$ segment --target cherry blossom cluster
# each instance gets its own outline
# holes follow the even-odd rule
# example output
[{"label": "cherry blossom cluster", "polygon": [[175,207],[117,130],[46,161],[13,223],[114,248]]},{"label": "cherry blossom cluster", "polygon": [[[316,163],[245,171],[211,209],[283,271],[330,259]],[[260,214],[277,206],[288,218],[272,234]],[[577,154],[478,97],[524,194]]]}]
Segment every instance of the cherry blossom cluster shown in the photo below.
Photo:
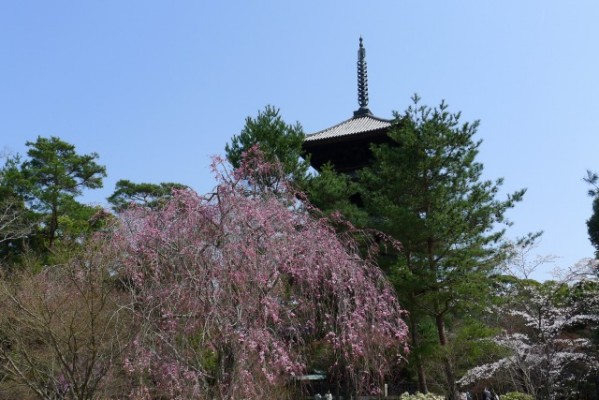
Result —
[{"label": "cherry blossom cluster", "polygon": [[172,398],[257,398],[267,395],[272,388],[283,387],[308,370],[316,350],[329,355],[331,372],[341,370],[361,388],[376,387],[378,382],[407,350],[407,329],[402,319],[403,314],[392,289],[377,266],[361,258],[356,244],[338,235],[326,219],[314,216],[298,194],[289,189],[281,178],[275,188],[265,179],[251,179],[272,174],[273,167],[254,157],[241,170],[230,172],[218,158],[213,165],[220,183],[211,195],[201,196],[190,190],[177,191],[168,203],[156,210],[135,206],[122,215],[122,223],[112,243],[122,257],[118,272],[133,295],[139,333],[124,363],[134,387],[131,396],[141,398],[163,395]]}]

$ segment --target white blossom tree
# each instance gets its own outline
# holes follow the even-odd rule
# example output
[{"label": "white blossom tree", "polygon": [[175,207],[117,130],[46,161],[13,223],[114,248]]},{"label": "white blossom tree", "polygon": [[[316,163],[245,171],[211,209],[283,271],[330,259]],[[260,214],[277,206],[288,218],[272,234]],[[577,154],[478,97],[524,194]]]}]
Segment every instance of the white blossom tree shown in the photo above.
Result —
[{"label": "white blossom tree", "polygon": [[585,261],[570,269],[568,274],[564,275],[562,280],[539,283],[529,279],[516,279],[508,298],[491,311],[502,329],[501,333],[491,340],[506,350],[506,356],[495,361],[478,366],[468,371],[458,382],[463,386],[469,386],[477,382],[498,379],[505,385],[530,394],[537,398],[555,399],[565,395],[571,396],[577,389],[578,382],[583,382],[598,369],[598,361],[590,340],[579,331],[596,325],[599,320],[599,316],[593,304],[599,303],[595,289],[592,295],[586,289],[594,264]]}]

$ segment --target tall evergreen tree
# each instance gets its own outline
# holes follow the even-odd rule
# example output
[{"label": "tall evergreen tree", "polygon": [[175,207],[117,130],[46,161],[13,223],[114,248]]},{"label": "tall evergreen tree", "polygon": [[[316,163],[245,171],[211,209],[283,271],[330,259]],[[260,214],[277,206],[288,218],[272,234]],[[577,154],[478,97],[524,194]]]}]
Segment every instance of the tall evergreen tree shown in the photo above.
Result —
[{"label": "tall evergreen tree", "polygon": [[106,175],[106,168],[94,162],[99,156],[95,153],[81,155],[76,152],[75,146],[55,137],[46,138],[38,137],[36,141],[25,143],[29,148],[27,154],[28,158],[19,165],[15,163],[8,163],[6,167],[6,180],[4,184],[9,186],[24,199],[28,207],[39,214],[43,218],[42,225],[48,248],[52,248],[60,231],[61,221],[70,216],[76,219],[89,218],[97,209],[77,203],[74,199],[82,194],[83,189],[93,189],[102,187],[102,180]]},{"label": "tall evergreen tree", "polygon": [[401,253],[387,254],[386,267],[406,307],[410,310],[413,342],[419,345],[418,328],[424,318],[430,318],[435,327],[449,396],[454,399],[457,394],[456,369],[448,352],[450,340],[446,326],[455,312],[464,312],[472,305],[479,304],[489,285],[489,274],[502,258],[499,243],[505,231],[497,228],[499,223],[507,223],[504,213],[523,197],[524,190],[517,191],[503,200],[497,199],[502,179],[493,182],[481,179],[483,167],[476,159],[481,141],[473,140],[479,123],[460,123],[460,113],[450,113],[444,101],[437,109],[419,105],[419,97],[413,96],[414,104],[403,114],[396,114],[394,124],[389,134],[394,143],[373,146],[374,164],[358,173],[361,190],[361,200],[370,217],[370,225],[398,239],[404,245]]}]

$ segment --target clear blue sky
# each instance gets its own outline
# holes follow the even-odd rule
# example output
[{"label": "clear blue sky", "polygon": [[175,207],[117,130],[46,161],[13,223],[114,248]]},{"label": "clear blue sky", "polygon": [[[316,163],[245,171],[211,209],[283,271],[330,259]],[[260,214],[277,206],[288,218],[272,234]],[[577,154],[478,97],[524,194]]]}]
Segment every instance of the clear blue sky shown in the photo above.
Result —
[{"label": "clear blue sky", "polygon": [[599,3],[595,1],[520,0],[484,1],[271,1],[56,1],[5,1],[0,4],[0,147],[23,155],[26,141],[51,134],[76,145],[79,153],[97,152],[109,172],[103,189],[87,193],[83,201],[105,205],[118,179],[146,182],[172,181],[188,184],[200,192],[208,192],[214,183],[208,167],[211,155],[223,153],[225,144],[243,128],[244,120],[269,104],[279,107],[287,122],[299,121],[308,133],[323,129],[350,117],[356,108],[356,55],[359,35],[363,35],[367,54],[371,110],[380,117],[390,117],[393,110],[403,111],[416,91],[429,106],[445,99],[453,111],[462,111],[464,120],[481,119],[478,137],[483,140],[480,156],[488,179],[504,177],[506,193],[526,186],[526,200],[508,215],[515,224],[509,235],[545,230],[539,253],[561,256],[559,265],[566,266],[594,252],[587,238],[585,221],[591,215],[591,202],[582,179],[587,168],[599,170],[599,50]]}]

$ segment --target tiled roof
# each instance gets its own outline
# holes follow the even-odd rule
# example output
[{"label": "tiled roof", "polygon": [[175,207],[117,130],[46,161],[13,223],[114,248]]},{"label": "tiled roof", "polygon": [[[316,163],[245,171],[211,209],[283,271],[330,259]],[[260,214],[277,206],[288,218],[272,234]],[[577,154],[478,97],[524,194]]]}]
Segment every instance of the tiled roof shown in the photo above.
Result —
[{"label": "tiled roof", "polygon": [[391,125],[391,121],[373,116],[369,114],[357,117],[354,117],[327,129],[306,136],[305,142],[315,142],[317,141],[353,135],[389,128]]}]

